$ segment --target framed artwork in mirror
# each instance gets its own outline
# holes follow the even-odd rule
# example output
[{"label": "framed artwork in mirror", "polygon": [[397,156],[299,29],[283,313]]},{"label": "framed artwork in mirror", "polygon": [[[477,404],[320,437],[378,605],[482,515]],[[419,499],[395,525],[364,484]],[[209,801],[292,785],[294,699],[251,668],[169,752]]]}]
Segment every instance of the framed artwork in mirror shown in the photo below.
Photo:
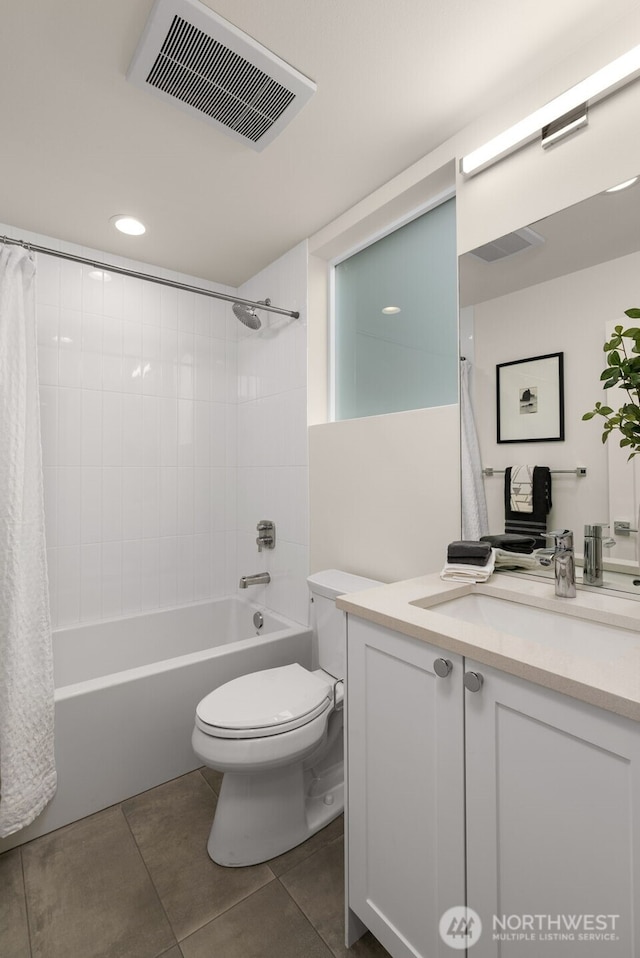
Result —
[{"label": "framed artwork in mirror", "polygon": [[496,366],[497,418],[497,443],[564,441],[564,410],[563,353],[559,352],[500,364]]}]

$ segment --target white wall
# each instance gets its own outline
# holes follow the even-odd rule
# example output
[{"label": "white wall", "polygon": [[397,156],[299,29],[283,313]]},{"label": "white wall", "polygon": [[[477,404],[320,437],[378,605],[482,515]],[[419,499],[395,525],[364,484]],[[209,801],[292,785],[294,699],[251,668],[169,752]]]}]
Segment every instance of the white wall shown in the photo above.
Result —
[{"label": "white wall", "polygon": [[[95,278],[90,267],[37,253],[36,308],[38,330],[46,525],[53,625],[61,626],[169,607],[228,593],[234,584],[235,570],[227,561],[235,523],[232,502],[228,501],[235,437],[236,332],[227,303],[116,274]],[[144,271],[145,266],[90,251],[90,257]],[[32,242],[55,248],[57,241],[28,234]],[[164,271],[163,275],[199,285],[205,284]],[[21,231],[3,225],[3,232],[18,237]],[[87,253],[66,243],[67,252]]]},{"label": "white wall", "polygon": [[[249,601],[256,601],[296,621],[306,622],[308,615],[308,592],[307,588],[309,535],[308,526],[307,375],[307,245],[304,241],[237,290],[240,296],[254,300],[269,298],[276,305],[300,313],[299,320],[261,312],[262,328],[254,332],[238,324],[237,491],[237,577],[266,570],[272,575],[269,586],[251,587],[239,594]],[[276,549],[258,553],[256,543],[256,524],[262,518],[276,522]]]},{"label": "white wall", "polygon": [[458,406],[450,405],[311,426],[309,433],[312,513],[311,522],[312,561],[315,569],[335,567],[385,581],[405,579],[441,568],[444,561],[443,545],[459,537]]},{"label": "white wall", "polygon": [[[327,421],[327,276],[331,260],[397,220],[455,182],[459,254],[582,199],[638,173],[637,130],[631,119],[640,112],[640,83],[636,82],[591,108],[588,130],[545,152],[536,141],[469,180],[457,173],[458,159],[605,64],[628,50],[640,32],[640,7],[632,16],[622,19],[596,41],[570,52],[565,61],[530,88],[507,94],[504,103],[491,105],[488,113],[310,237],[311,270],[310,299],[310,422],[319,423]],[[418,555],[424,526],[429,526],[437,512],[451,516],[451,538],[458,534],[460,517],[458,492],[459,450],[452,446],[446,459],[439,460],[438,470],[450,479],[446,499],[428,494],[431,505],[417,523],[405,523],[395,476],[379,486],[379,500],[400,531],[395,546],[399,555]],[[311,568],[338,563],[345,552],[341,524],[323,513],[327,497],[317,498],[313,474],[319,458],[312,458]],[[355,458],[344,462],[337,458],[337,447],[324,444],[321,470],[327,477],[354,471],[343,481],[352,489],[359,467]],[[393,578],[397,567],[396,559],[382,541],[374,546],[374,562],[382,578]],[[440,567],[447,539],[444,528],[440,538],[431,542],[431,553],[413,574]],[[399,453],[398,472],[412,469],[412,453],[407,446]],[[433,471],[425,466],[420,486],[433,493]],[[358,546],[346,557],[356,572],[364,556]],[[438,440],[432,431],[416,434],[414,441],[430,445]],[[318,542],[316,531],[322,527],[322,544]],[[368,518],[375,523],[375,511],[369,510]]]},{"label": "white wall", "polygon": [[[638,456],[634,456],[629,462],[629,452],[627,448],[620,448],[620,434],[612,434],[607,442],[606,449],[608,469],[608,482],[610,535],[615,536],[616,546],[607,554],[616,559],[633,563],[636,573],[640,564],[640,511],[640,464]],[[628,394],[620,387],[615,387],[603,393],[603,401],[616,410],[628,401]],[[616,326],[626,320],[624,326],[636,324],[626,318],[618,316],[606,323],[606,336],[610,338]],[[635,532],[625,536],[615,532],[615,520],[626,521]],[[635,260],[635,280],[633,284],[634,300],[628,299],[627,303],[638,301],[637,288],[637,278],[640,271],[640,255]]]},{"label": "white wall", "polygon": [[[309,422],[326,422],[327,372],[327,263],[457,184],[458,250],[462,252],[637,173],[636,126],[628,120],[640,112],[640,83],[635,83],[594,107],[587,132],[544,154],[534,143],[471,180],[464,180],[454,171],[459,157],[627,49],[640,29],[640,9],[593,43],[576,51],[532,88],[517,93],[309,238],[311,297],[301,323],[273,336],[251,338],[231,322],[229,307],[127,279],[103,286],[101,295],[79,269],[58,263],[40,283],[38,306],[42,338],[43,406],[48,531],[55,622],[69,624],[236,590],[238,575],[261,569],[263,556],[274,576],[267,601],[293,618],[306,617],[307,534],[305,407],[307,330],[309,334]],[[447,423],[446,455],[432,423],[421,423],[376,417],[356,428],[353,448],[371,453],[384,445],[387,429],[407,441],[395,442],[395,468],[378,470],[375,498],[358,501],[361,528],[374,528],[381,508],[394,538],[352,536],[352,551],[344,552],[345,534],[339,513],[327,509],[332,492],[312,504],[311,569],[337,564],[388,579],[438,568],[446,541],[459,534],[459,459],[456,424]],[[307,253],[300,246],[239,291],[293,307],[306,296]],[[339,453],[340,435],[322,442],[312,468],[333,482],[333,492],[358,488],[359,458]],[[268,556],[253,551],[254,526],[260,517],[277,521],[283,546]],[[421,491],[423,508],[409,522],[400,479],[404,475]],[[202,470],[209,470],[211,497],[205,494]],[[236,342],[240,352],[238,387],[236,394]],[[141,373],[149,362],[147,376],[132,376],[140,361]],[[101,349],[93,349],[91,335],[100,337]],[[31,236],[32,241],[53,245],[47,238]],[[271,367],[285,378],[273,381]],[[425,530],[432,530],[425,554]],[[416,444],[425,453],[416,461]]]},{"label": "white wall", "polygon": [[390,198],[379,210],[363,204],[363,220],[352,223],[348,215],[339,226],[329,227],[310,241],[313,251],[310,288],[310,356],[309,369],[310,453],[311,571],[332,566],[387,581],[410,577],[439,569],[443,564],[447,543],[460,537],[459,433],[457,404],[338,422],[328,422],[328,273],[331,261],[384,230],[403,221],[418,208],[424,210],[450,196],[455,177],[453,163],[449,162],[402,195],[397,202]]},{"label": "white wall", "polygon": [[[636,297],[640,254],[634,254],[488,301],[474,307],[474,408],[483,464],[502,470],[508,465],[523,463],[548,465],[553,469],[587,468],[587,478],[564,475],[553,476],[553,505],[548,524],[549,528],[566,527],[576,531],[576,550],[582,552],[582,529],[585,522],[607,522],[610,516],[607,449],[602,445],[600,420],[583,422],[581,418],[604,394],[597,384],[606,359],[602,348],[610,321],[623,322],[623,312]],[[496,441],[496,364],[552,352],[564,352],[565,420],[565,442],[498,445]],[[486,477],[485,484],[491,532],[504,532],[503,476]]]},{"label": "white wall", "polygon": [[[36,309],[38,330],[46,525],[53,625],[64,626],[138,613],[236,593],[240,575],[269,568],[274,579],[268,589],[251,589],[239,594],[298,621],[307,622],[308,480],[306,432],[306,307],[307,251],[305,242],[237,291],[243,298],[265,298],[303,314],[297,322],[263,312],[263,328],[255,333],[239,325],[226,302],[116,274],[94,278],[90,267],[37,253]],[[229,294],[236,290],[92,251],[2,225],[2,232],[31,242]],[[274,553],[257,554],[255,524],[263,517],[277,522],[278,543]]]}]

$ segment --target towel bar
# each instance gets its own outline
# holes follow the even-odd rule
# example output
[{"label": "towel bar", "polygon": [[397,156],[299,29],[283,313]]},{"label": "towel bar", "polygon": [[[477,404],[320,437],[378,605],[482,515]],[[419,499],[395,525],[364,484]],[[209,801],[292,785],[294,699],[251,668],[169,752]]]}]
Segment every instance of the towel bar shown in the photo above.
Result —
[{"label": "towel bar", "polygon": [[637,533],[638,529],[630,527],[630,522],[625,520],[614,520],[614,534],[621,536],[629,536],[630,533]]},{"label": "towel bar", "polygon": [[[586,467],[581,467],[579,466],[574,469],[552,469],[550,470],[552,474],[570,474],[581,478],[587,476],[587,471]],[[495,469],[491,467],[486,467],[482,469],[483,475],[488,476],[493,476],[499,474],[504,474],[505,470],[503,469]]]}]

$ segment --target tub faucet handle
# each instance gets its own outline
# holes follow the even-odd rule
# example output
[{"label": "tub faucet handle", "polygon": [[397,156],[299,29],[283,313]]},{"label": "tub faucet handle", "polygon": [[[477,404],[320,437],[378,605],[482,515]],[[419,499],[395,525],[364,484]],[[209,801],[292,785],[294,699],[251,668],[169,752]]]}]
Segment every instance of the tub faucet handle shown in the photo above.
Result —
[{"label": "tub faucet handle", "polygon": [[256,541],[259,553],[264,548],[271,550],[275,548],[276,535],[275,524],[272,520],[262,520],[257,523],[257,530],[258,534]]}]

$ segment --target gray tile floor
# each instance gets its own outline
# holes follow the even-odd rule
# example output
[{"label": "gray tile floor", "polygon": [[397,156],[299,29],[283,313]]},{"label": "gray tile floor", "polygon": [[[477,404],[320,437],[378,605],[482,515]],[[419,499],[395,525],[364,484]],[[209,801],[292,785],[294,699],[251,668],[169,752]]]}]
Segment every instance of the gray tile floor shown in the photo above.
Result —
[{"label": "gray tile floor", "polygon": [[220,782],[217,774],[202,768],[1,855],[0,860],[0,954],[5,958],[274,958],[384,958],[386,951],[369,933],[348,951],[343,944],[343,844],[342,817],[302,845],[268,863],[241,869],[221,868],[209,859],[205,849]]}]

